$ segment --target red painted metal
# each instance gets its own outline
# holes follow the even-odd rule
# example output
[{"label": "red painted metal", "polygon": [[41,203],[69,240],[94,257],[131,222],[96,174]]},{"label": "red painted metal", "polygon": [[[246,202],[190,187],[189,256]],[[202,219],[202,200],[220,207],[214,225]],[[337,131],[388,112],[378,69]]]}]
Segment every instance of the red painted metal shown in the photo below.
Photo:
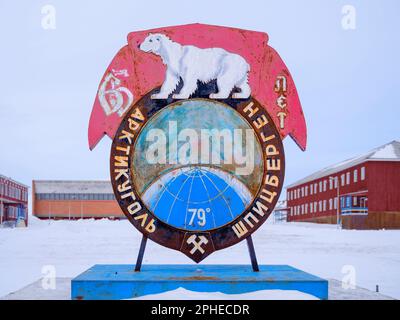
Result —
[{"label": "red painted metal", "polygon": [[[244,57],[250,66],[249,83],[252,90],[252,96],[264,106],[279,130],[282,139],[290,135],[302,150],[306,150],[307,136],[306,125],[300,102],[294,82],[289,71],[276,51],[268,45],[268,35],[265,33],[225,27],[200,24],[190,24],[188,25],[168,27],[142,31],[133,32],[128,35],[128,44],[119,51],[110,64],[101,80],[90,118],[88,136],[90,149],[93,149],[105,134],[112,139],[123,118],[125,112],[142,97],[151,90],[161,85],[164,79],[165,67],[159,57],[140,51],[138,46],[149,33],[162,33],[174,40],[184,45],[194,45],[200,48],[219,47],[231,52],[239,54]],[[100,104],[99,96],[106,91],[111,105],[117,105],[121,114],[113,110],[107,115]],[[119,96],[124,102],[115,102]]]}]

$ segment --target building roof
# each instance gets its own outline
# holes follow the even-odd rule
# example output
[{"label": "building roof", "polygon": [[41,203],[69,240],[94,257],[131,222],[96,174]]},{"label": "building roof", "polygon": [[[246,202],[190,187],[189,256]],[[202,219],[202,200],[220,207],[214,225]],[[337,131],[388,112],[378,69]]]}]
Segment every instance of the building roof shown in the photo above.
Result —
[{"label": "building roof", "polygon": [[110,181],[83,181],[61,180],[34,180],[33,183],[35,189],[35,193],[61,193],[68,194],[72,193],[83,194],[112,194],[113,190]]},{"label": "building roof", "polygon": [[5,176],[0,174],[0,178],[2,178],[2,179],[10,181],[16,184],[24,187],[28,188],[30,187],[20,182],[14,180],[9,177]]},{"label": "building roof", "polygon": [[274,209],[274,211],[285,210],[287,210],[287,201],[285,200],[281,200],[283,201],[278,201]]},{"label": "building roof", "polygon": [[400,140],[395,140],[382,146],[376,148],[360,156],[355,157],[325,168],[310,175],[286,187],[291,188],[314,180],[331,175],[349,168],[368,161],[400,161]]}]

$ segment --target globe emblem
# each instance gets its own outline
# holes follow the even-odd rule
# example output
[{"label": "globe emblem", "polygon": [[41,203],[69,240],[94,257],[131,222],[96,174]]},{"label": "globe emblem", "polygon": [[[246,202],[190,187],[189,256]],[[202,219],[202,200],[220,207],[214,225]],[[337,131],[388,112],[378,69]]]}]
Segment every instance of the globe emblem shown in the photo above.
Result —
[{"label": "globe emblem", "polygon": [[250,206],[261,185],[264,168],[261,146],[250,124],[233,108],[223,103],[205,99],[191,99],[174,103],[163,108],[153,115],[140,132],[136,140],[132,157],[132,171],[135,187],[147,208],[160,220],[173,227],[187,231],[204,231],[217,229],[232,222]]},{"label": "globe emblem", "polygon": [[152,212],[162,220],[167,223],[175,227],[187,230],[208,230],[220,227],[230,222],[243,212],[251,202],[252,196],[247,187],[232,175],[216,168],[194,166],[196,167],[186,167],[171,171],[163,176],[147,189],[142,198]]}]

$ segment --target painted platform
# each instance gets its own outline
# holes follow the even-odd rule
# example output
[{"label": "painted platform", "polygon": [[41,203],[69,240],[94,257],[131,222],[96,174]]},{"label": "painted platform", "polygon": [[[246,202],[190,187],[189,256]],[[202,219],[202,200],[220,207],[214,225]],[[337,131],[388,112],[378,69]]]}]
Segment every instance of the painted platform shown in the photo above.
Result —
[{"label": "painted platform", "polygon": [[253,272],[250,265],[143,265],[141,272],[134,272],[134,265],[95,265],[71,281],[71,299],[78,300],[111,300],[128,299],[146,295],[160,293],[176,289],[180,287],[193,291],[202,292],[220,292],[228,294],[238,294],[264,290],[295,290],[309,294],[321,299],[328,299],[328,281],[305,272],[286,265],[260,265],[260,272]]}]

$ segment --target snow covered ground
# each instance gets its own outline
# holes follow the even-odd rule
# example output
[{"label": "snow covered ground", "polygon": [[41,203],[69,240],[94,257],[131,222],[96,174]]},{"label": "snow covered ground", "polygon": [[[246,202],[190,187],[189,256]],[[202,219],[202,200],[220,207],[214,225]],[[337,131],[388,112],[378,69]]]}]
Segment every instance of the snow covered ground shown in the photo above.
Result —
[{"label": "snow covered ground", "polygon": [[[254,242],[260,264],[288,264],[324,278],[337,280],[348,279],[349,274],[354,270],[356,285],[374,291],[377,284],[382,294],[400,299],[400,231],[357,231],[339,230],[334,226],[299,223],[272,224],[267,222],[254,234]],[[95,264],[134,264],[141,236],[128,221],[91,220],[79,221],[41,221],[31,217],[29,228],[0,229],[0,297],[26,286],[43,277],[44,266],[50,265],[55,267],[57,277],[64,278],[74,277]],[[243,242],[233,247],[213,254],[202,263],[217,264],[248,264],[249,260],[246,244]],[[191,263],[189,259],[182,254],[162,247],[149,241],[143,263]],[[310,298],[291,292],[276,292],[268,294],[260,292],[242,296],[244,298]],[[159,297],[176,298],[183,295],[202,299],[202,294],[192,293],[179,289]],[[207,297],[222,298],[222,294],[216,293]]]}]

